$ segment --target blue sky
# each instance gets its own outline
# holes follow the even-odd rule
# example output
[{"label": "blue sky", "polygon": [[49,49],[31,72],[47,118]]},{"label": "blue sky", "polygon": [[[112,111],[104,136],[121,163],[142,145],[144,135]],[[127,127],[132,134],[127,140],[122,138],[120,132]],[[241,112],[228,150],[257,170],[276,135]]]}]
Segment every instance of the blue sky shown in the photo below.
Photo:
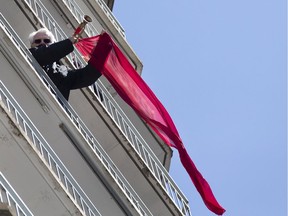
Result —
[{"label": "blue sky", "polygon": [[[218,201],[228,211],[223,215],[232,216],[287,216],[287,67],[287,19],[286,15],[287,9],[286,1],[280,0],[230,1],[226,0],[214,1],[200,0],[164,1],[125,1],[115,0],[114,13],[126,32],[128,42],[142,61],[144,66],[142,77],[154,92],[170,114],[191,157],[198,168],[210,185]],[[207,209],[179,160],[178,154],[175,149],[170,172],[173,178],[188,198],[193,216],[206,216],[215,215]]]}]

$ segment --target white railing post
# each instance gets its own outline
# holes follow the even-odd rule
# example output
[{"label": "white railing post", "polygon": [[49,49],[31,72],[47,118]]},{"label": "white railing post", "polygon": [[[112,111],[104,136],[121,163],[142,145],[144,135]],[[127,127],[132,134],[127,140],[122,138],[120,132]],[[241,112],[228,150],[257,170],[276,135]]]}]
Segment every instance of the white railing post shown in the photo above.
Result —
[{"label": "white railing post", "polygon": [[16,216],[33,216],[32,212],[31,212],[25,204],[20,197],[12,187],[2,173],[0,171],[0,203],[4,203],[9,205],[10,208],[15,210],[16,212]]}]

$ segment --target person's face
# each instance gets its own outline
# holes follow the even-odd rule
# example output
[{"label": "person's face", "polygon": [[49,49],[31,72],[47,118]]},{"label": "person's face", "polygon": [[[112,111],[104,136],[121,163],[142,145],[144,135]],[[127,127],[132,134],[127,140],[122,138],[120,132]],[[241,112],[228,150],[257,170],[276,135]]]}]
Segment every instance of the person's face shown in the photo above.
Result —
[{"label": "person's face", "polygon": [[31,44],[31,48],[33,48],[44,45],[47,46],[52,43],[51,42],[51,41],[48,35],[44,33],[40,33],[42,32],[38,33],[34,36],[33,43]]}]

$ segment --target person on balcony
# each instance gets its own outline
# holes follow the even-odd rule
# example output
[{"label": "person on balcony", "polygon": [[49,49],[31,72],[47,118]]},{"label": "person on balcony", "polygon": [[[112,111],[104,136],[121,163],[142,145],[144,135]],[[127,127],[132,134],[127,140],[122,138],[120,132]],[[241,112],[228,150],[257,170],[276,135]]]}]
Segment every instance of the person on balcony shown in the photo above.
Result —
[{"label": "person on balcony", "polygon": [[37,31],[33,32],[29,35],[29,41],[31,46],[30,51],[42,68],[43,68],[62,94],[68,101],[69,98],[70,90],[77,89],[89,86],[96,82],[96,81],[102,74],[98,71],[88,63],[85,67],[78,69],[71,69],[64,65],[59,61],[74,50],[73,44],[77,42],[77,38],[71,37],[66,39],[58,42],[56,42],[53,34],[46,28],[42,28]]}]

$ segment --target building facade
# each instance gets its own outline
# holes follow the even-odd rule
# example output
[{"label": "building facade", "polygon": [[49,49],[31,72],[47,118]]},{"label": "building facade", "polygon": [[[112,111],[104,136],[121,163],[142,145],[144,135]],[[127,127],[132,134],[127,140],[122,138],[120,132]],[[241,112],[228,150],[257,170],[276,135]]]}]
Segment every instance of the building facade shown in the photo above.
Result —
[{"label": "building facade", "polygon": [[[171,149],[159,139],[131,108],[124,103],[106,79],[102,77],[92,86],[71,92],[69,102],[65,100],[53,83],[35,60],[29,51],[28,35],[39,28],[46,27],[53,33],[57,41],[65,39],[73,34],[74,30],[82,20],[84,15],[90,16],[93,21],[87,25],[81,37],[88,37],[99,34],[103,29],[109,33],[138,73],[141,74],[142,64],[125,38],[125,31],[112,13],[114,0],[0,0],[1,5],[0,12],[0,123],[0,215],[66,216],[71,215],[96,216],[147,215],[164,216],[175,215],[186,216],[191,215],[187,199],[170,176],[168,172],[172,155]],[[86,64],[77,50],[62,61],[73,69],[75,60],[83,66]]]}]

